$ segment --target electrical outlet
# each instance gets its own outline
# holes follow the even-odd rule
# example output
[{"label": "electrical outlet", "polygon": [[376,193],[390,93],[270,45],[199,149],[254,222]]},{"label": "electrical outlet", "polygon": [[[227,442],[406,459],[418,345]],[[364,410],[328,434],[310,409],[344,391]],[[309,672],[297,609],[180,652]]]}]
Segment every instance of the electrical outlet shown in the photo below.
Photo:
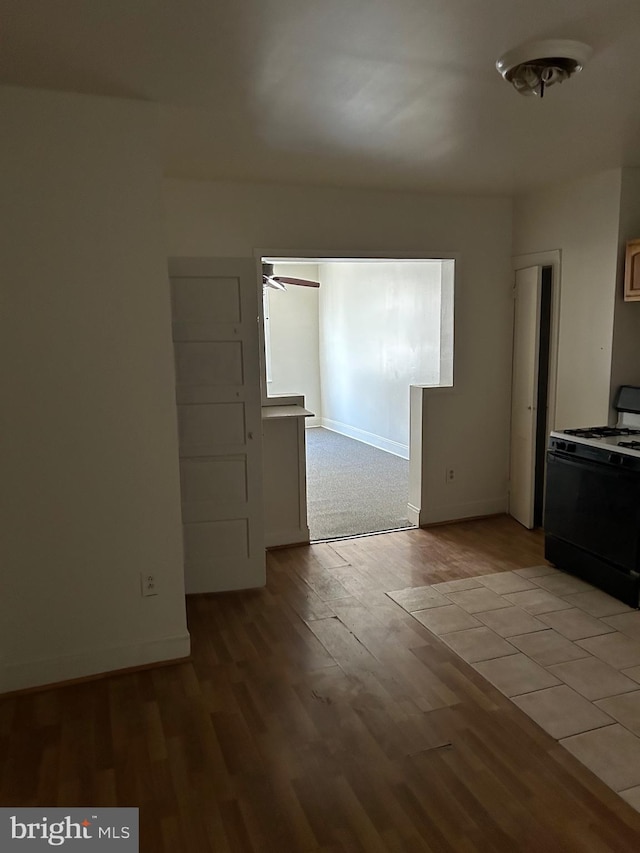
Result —
[{"label": "electrical outlet", "polygon": [[155,575],[151,574],[152,573],[140,572],[141,588],[141,594],[143,597],[154,596],[158,594]]},{"label": "electrical outlet", "polygon": [[453,468],[447,468],[446,471],[446,482],[449,483],[453,482],[455,478],[455,472]]}]

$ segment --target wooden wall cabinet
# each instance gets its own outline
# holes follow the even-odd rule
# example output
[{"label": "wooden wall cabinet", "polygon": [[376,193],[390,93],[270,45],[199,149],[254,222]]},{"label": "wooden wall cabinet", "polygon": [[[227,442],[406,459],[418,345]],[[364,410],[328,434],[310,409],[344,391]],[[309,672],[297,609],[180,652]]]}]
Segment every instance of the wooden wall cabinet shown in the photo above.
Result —
[{"label": "wooden wall cabinet", "polygon": [[624,292],[624,297],[625,301],[640,301],[640,238],[627,243],[625,259]]}]

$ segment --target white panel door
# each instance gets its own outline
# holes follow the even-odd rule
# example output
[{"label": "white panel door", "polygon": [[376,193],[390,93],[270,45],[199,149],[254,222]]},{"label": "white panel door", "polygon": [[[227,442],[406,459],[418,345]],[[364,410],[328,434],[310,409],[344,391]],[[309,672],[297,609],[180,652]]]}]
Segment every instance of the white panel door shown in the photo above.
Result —
[{"label": "white panel door", "polygon": [[538,370],[540,331],[540,315],[542,280],[542,267],[536,266],[516,271],[515,283],[511,431],[510,486],[509,513],[529,530],[534,526],[535,465],[536,455],[536,411],[538,384]]},{"label": "white panel door", "polygon": [[256,265],[253,259],[174,258],[169,262],[175,359],[179,439],[182,512],[184,531],[186,593],[214,592],[262,586],[265,582],[265,558],[262,483],[262,447],[260,379],[258,340],[258,285]]}]

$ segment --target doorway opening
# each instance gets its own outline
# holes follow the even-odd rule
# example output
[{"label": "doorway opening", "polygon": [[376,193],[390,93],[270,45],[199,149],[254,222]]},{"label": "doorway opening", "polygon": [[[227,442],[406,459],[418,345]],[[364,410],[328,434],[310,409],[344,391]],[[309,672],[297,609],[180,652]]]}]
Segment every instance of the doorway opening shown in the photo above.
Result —
[{"label": "doorway opening", "polygon": [[263,289],[264,335],[264,377],[267,399],[303,394],[306,411],[306,507],[311,542],[413,527],[408,508],[410,467],[409,438],[410,385],[453,385],[453,323],[454,259],[308,258],[263,257],[271,281],[290,280],[283,289],[267,282]]},{"label": "doorway opening", "polygon": [[534,499],[534,527],[542,527],[546,468],[545,466],[548,431],[548,405],[551,323],[553,267],[549,266],[544,266],[541,271],[540,320],[538,363],[538,384],[536,398]]}]

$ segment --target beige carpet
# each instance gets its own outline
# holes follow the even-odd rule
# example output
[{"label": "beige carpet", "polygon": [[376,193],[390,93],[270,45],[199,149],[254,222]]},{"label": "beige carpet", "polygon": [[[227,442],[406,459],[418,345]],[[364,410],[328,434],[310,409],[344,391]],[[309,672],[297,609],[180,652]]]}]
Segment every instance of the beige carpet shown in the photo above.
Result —
[{"label": "beige carpet", "polygon": [[307,510],[311,540],[315,541],[410,527],[407,516],[409,465],[407,460],[324,428],[313,428],[306,431],[307,459]]}]

